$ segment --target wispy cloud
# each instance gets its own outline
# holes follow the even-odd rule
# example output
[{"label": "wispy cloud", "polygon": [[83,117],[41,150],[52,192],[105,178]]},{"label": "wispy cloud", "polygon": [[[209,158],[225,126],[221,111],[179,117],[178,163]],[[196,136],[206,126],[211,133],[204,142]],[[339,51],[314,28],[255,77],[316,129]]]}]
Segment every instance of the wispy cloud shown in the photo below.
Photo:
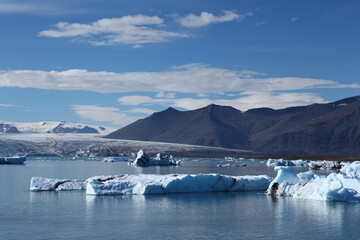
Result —
[{"label": "wispy cloud", "polygon": [[134,108],[130,110],[127,112],[139,114],[144,114],[149,115],[155,112],[154,110],[147,108]]},{"label": "wispy cloud", "polygon": [[267,23],[264,21],[262,22],[258,22],[254,25],[256,26],[265,25]]},{"label": "wispy cloud", "polygon": [[213,103],[216,104],[228,106],[232,106],[243,111],[253,108],[266,107],[277,109],[293,106],[307,105],[314,103],[322,103],[326,102],[324,99],[313,93],[282,93],[260,92],[253,92],[253,93],[236,97],[232,99],[225,99],[219,98],[215,99],[203,98],[180,98],[176,99],[156,98],[147,97],[145,98],[140,98],[144,101],[141,102],[138,100],[140,96],[126,96],[118,98],[118,102],[123,105],[139,105],[143,104],[150,105],[156,105],[169,106],[181,108],[188,110],[192,110],[206,106]]},{"label": "wispy cloud", "polygon": [[0,104],[0,107],[16,107],[16,105],[4,104]]},{"label": "wispy cloud", "polygon": [[289,21],[292,22],[298,21],[299,18],[298,17],[294,17]]},{"label": "wispy cloud", "polygon": [[[198,16],[194,14],[190,14],[183,17],[179,18],[179,21],[182,26],[195,28],[202,27],[212,24],[225,22],[237,20],[242,21],[245,17],[245,15],[234,13],[236,12],[230,11],[224,11],[224,15],[219,16],[215,16],[214,14],[206,12],[203,12]],[[246,15],[249,16],[253,16],[250,13]]]},{"label": "wispy cloud", "polygon": [[118,18],[105,18],[89,24],[76,23],[60,22],[55,24],[55,28],[39,32],[38,36],[58,38],[65,37],[74,39],[76,41],[82,41],[87,42],[93,45],[116,45],[120,44],[127,45],[133,45],[134,48],[140,48],[143,44],[163,42],[178,38],[186,38],[190,36],[186,34],[161,30],[159,28],[163,27],[164,23],[164,20],[158,16],[135,15],[125,16]]},{"label": "wispy cloud", "polygon": [[109,122],[113,125],[119,126],[123,126],[128,124],[140,118],[139,116],[128,115],[128,114],[120,112],[121,111],[117,108],[109,107],[101,107],[94,105],[71,105],[72,109],[82,118],[97,121]]},{"label": "wispy cloud", "polygon": [[263,73],[251,71],[235,71],[227,69],[198,64],[190,64],[186,65],[174,67],[167,71],[161,72],[129,72],[119,73],[102,71],[98,72],[92,72],[80,69],[73,69],[65,71],[44,71],[22,70],[10,70],[0,71],[0,87],[14,87],[65,90],[82,90],[105,93],[141,91],[146,92],[171,92],[194,93],[216,93],[237,91],[246,92],[267,92],[311,89],[320,88],[334,88],[338,86],[345,88],[360,88],[360,85],[356,83],[347,85],[341,84],[335,81],[309,78],[287,77],[275,78],[277,77],[265,77]]},{"label": "wispy cloud", "polygon": [[83,8],[82,9],[71,6],[71,2],[65,1],[60,1],[38,0],[34,0],[30,1],[24,0],[0,0],[0,14],[24,13],[28,14],[43,15],[53,15],[78,14],[86,11]]}]

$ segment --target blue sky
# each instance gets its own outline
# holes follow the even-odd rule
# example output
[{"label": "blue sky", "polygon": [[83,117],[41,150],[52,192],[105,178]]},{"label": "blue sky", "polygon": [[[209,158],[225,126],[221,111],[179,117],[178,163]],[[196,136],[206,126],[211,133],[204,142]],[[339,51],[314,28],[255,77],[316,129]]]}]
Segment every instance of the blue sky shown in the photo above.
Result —
[{"label": "blue sky", "polygon": [[232,106],[242,111],[257,107],[281,108],[291,106],[326,102],[357,95],[360,91],[360,26],[360,2],[355,0],[334,1],[324,0],[313,1],[263,0],[202,1],[124,0],[119,1],[81,0],[76,1],[40,0],[0,0],[0,121],[65,121],[119,127],[171,106],[181,110],[195,109],[212,103]]}]

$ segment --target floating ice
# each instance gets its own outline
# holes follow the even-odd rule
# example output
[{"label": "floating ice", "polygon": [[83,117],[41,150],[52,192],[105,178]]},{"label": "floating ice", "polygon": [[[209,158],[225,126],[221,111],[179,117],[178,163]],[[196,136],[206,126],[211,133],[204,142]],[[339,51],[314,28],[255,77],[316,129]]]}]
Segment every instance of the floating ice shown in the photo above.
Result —
[{"label": "floating ice", "polygon": [[11,157],[0,157],[0,164],[23,164],[26,160],[26,156],[15,156]]},{"label": "floating ice", "polygon": [[278,173],[275,179],[271,182],[267,191],[268,194],[283,196],[291,196],[297,198],[301,198],[330,201],[360,201],[360,181],[355,178],[350,178],[346,175],[333,173],[326,177],[314,175],[309,172],[303,173],[296,175],[294,170],[289,167],[276,167],[275,169]]},{"label": "floating ice", "polygon": [[178,193],[183,193],[212,192],[224,192],[229,191],[233,192],[242,191],[255,191],[266,190],[271,180],[271,178],[267,176],[227,176],[216,174],[209,174],[187,175],[181,174],[183,175],[126,175],[102,182],[94,180],[88,182],[86,190],[86,194],[91,195],[109,195],[132,194],[155,194]]},{"label": "floating ice", "polygon": [[328,161],[324,160],[322,161],[310,161],[309,166],[310,169],[317,170],[332,170],[341,169],[344,165],[344,163],[337,161]]},{"label": "floating ice", "polygon": [[225,167],[229,168],[232,167],[245,167],[248,165],[245,163],[240,163],[238,164],[217,164],[217,167]]},{"label": "floating ice", "polygon": [[308,165],[308,161],[302,160],[291,160],[277,159],[273,159],[269,158],[266,164],[268,166],[306,166]]},{"label": "floating ice", "polygon": [[297,174],[297,177],[304,182],[307,182],[315,178],[315,174],[311,171],[306,171],[308,172],[302,172]]},{"label": "floating ice", "polygon": [[351,178],[355,178],[360,179],[360,161],[356,161],[354,162],[353,162],[344,166],[340,171],[348,177]]},{"label": "floating ice", "polygon": [[180,175],[150,175],[143,174],[139,175],[128,175],[100,176],[92,177],[86,180],[53,179],[49,178],[33,177],[31,180],[30,191],[54,191],[77,190],[86,190],[86,194],[93,195],[110,195],[133,194],[155,194],[178,193],[219,192],[224,192],[229,191],[233,192],[244,191],[259,191],[267,189],[272,178],[264,175],[258,176],[228,176],[216,174]]},{"label": "floating ice", "polygon": [[58,191],[79,190],[85,190],[88,182],[93,180],[100,181],[106,181],[114,178],[118,176],[96,176],[85,180],[75,179],[76,180],[62,179],[57,179],[38,177],[32,177],[30,184],[30,191]]},{"label": "floating ice", "polygon": [[268,166],[285,166],[287,165],[287,161],[283,159],[271,159],[269,158],[266,164]]},{"label": "floating ice", "polygon": [[123,157],[107,157],[103,159],[103,162],[127,162],[128,160],[127,158]]},{"label": "floating ice", "polygon": [[56,179],[46,178],[36,177],[32,177],[30,185],[30,190],[33,191],[54,191],[60,185],[71,181],[72,180],[64,179]]},{"label": "floating ice", "polygon": [[291,162],[296,166],[307,166],[309,162],[310,161],[304,160],[300,160],[302,159],[298,160],[292,160]]},{"label": "floating ice", "polygon": [[141,150],[137,153],[137,156],[135,160],[128,163],[133,165],[145,167],[146,166],[157,166],[176,165],[180,165],[180,161],[176,160],[171,156],[169,157],[167,156],[163,157],[158,153],[155,158],[150,158],[146,153]]}]

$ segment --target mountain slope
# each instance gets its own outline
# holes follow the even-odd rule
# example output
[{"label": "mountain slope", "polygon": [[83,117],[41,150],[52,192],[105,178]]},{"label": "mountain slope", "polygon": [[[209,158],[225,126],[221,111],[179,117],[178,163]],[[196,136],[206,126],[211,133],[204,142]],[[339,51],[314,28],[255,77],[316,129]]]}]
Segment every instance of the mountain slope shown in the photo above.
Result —
[{"label": "mountain slope", "polygon": [[135,122],[106,136],[108,138],[182,143],[240,149],[248,149],[271,154],[346,155],[360,154],[360,96],[325,104],[314,104],[307,106],[293,107],[277,110],[266,108],[253,109],[242,112],[231,107],[212,105],[192,111],[178,111],[172,108],[156,113],[144,119]]},{"label": "mountain slope", "polygon": [[232,114],[241,114],[241,112],[231,107],[224,107],[213,105],[192,111],[183,112],[170,108],[164,111],[153,114],[149,117],[135,122],[106,136],[108,138],[135,140],[156,141],[164,142],[181,143],[200,145],[222,147],[233,148],[248,147],[248,140],[246,135],[230,124],[223,121],[222,117],[227,120],[232,117]]}]

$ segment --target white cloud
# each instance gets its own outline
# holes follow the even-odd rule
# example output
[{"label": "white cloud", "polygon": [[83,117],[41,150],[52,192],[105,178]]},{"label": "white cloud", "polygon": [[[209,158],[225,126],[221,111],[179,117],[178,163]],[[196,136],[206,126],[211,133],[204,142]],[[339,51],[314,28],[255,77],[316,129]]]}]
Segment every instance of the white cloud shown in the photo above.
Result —
[{"label": "white cloud", "polygon": [[118,101],[120,104],[127,105],[134,105],[145,104],[150,105],[157,104],[165,106],[169,106],[181,108],[188,110],[193,110],[199,108],[204,107],[210,104],[215,104],[227,106],[231,106],[243,111],[254,108],[264,107],[268,107],[272,108],[277,109],[294,106],[308,105],[314,103],[322,103],[327,102],[316,94],[310,93],[282,93],[258,92],[251,93],[253,94],[232,99],[225,99],[217,98],[219,99],[199,98],[181,98],[177,99],[153,98],[149,98],[141,103],[132,101],[139,96],[127,96],[119,98]]},{"label": "white cloud", "polygon": [[174,98],[176,97],[176,93],[171,92],[169,93],[160,92],[155,96],[158,98]]},{"label": "white cloud", "polygon": [[262,22],[258,22],[254,25],[256,26],[265,25],[267,23],[264,21]]},{"label": "white cloud", "polygon": [[182,33],[171,32],[157,29],[154,27],[162,27],[164,23],[163,19],[157,16],[134,15],[132,16],[125,16],[118,18],[105,18],[88,24],[61,22],[55,24],[55,29],[46,30],[39,32],[39,36],[58,38],[65,37],[74,38],[75,41],[82,41],[87,42],[93,45],[116,45],[120,44],[127,45],[133,45],[133,48],[140,48],[143,44],[152,43],[165,42],[177,38],[187,38],[189,35]]},{"label": "white cloud", "polygon": [[290,22],[294,22],[298,20],[300,18],[296,17],[293,17],[290,21]]},{"label": "white cloud", "polygon": [[145,114],[149,115],[155,112],[154,110],[146,108],[134,108],[132,109],[128,112],[140,114]]},{"label": "white cloud", "polygon": [[121,113],[119,109],[111,107],[101,107],[94,105],[72,105],[72,109],[82,118],[97,121],[111,122],[112,125],[120,126],[124,126],[131,123],[140,118],[141,117],[133,116],[129,116],[128,114],[122,113]]},{"label": "white cloud", "polygon": [[[318,79],[292,77],[272,78],[264,77],[264,73],[253,72],[249,71],[237,71],[221,68],[217,68],[199,64],[188,64],[188,65],[173,67],[169,71],[159,72],[130,72],[120,73],[100,71],[101,72],[90,72],[86,70],[74,69],[63,71],[45,71],[23,70],[8,70],[0,71],[0,87],[11,87],[32,88],[62,90],[84,90],[104,93],[125,92],[156,92],[205,93],[218,93],[238,91],[251,93],[252,92],[266,92],[309,89],[320,88],[334,88],[338,87],[347,88],[360,88],[360,84],[340,84],[334,81]],[[146,99],[146,96],[140,96]],[[138,101],[143,102],[140,98]]]},{"label": "white cloud", "polygon": [[73,6],[71,1],[60,1],[38,0],[34,0],[30,1],[26,0],[0,0],[0,14],[23,13],[41,15],[54,15],[77,14],[86,12],[85,8],[76,8]]},{"label": "white cloud", "polygon": [[[179,19],[180,24],[183,26],[196,28],[206,26],[210,24],[226,22],[236,20],[243,20],[245,17],[245,15],[238,14],[232,11],[224,11],[225,14],[221,16],[215,16],[211,13],[206,12],[202,12],[199,16],[192,14],[190,14],[184,17],[180,18]],[[251,17],[250,13],[246,15]]]},{"label": "white cloud", "polygon": [[0,107],[16,107],[16,105],[4,104],[0,104]]}]

